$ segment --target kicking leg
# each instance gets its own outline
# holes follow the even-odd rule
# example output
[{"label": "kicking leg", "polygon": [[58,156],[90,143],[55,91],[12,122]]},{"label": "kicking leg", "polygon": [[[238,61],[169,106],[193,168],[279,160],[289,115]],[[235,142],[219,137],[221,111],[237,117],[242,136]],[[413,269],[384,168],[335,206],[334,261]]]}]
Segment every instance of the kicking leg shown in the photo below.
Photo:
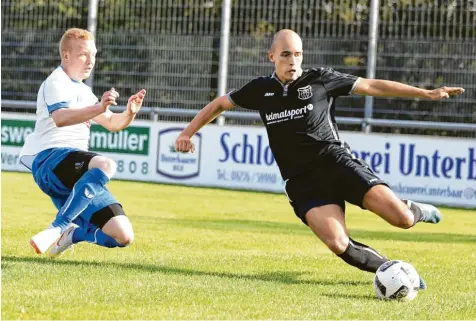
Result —
[{"label": "kicking leg", "polygon": [[407,200],[403,201],[398,198],[390,188],[384,185],[375,185],[367,191],[363,198],[363,206],[367,209],[375,213],[392,225],[401,228],[409,228],[413,226],[418,222],[437,223],[441,220],[441,214],[433,205],[419,203]]},{"label": "kicking leg", "polygon": [[[441,214],[434,206],[427,204],[419,203],[408,200],[401,200],[395,195],[391,189],[384,185],[375,185],[368,190],[363,199],[363,206],[367,209],[375,213],[394,226],[406,229],[412,227],[418,222],[437,223],[441,220]],[[427,288],[426,284],[422,278],[420,278],[420,289],[423,290]]]}]

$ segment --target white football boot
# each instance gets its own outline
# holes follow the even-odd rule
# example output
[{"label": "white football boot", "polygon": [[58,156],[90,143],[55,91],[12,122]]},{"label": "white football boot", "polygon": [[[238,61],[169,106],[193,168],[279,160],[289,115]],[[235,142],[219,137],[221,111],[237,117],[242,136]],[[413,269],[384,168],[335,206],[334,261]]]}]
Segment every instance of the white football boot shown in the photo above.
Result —
[{"label": "white football boot", "polygon": [[35,250],[37,254],[42,254],[46,252],[54,242],[55,243],[62,234],[61,227],[56,227],[50,226],[49,228],[40,232],[35,235],[30,239],[30,243]]},{"label": "white football boot", "polygon": [[64,231],[59,239],[54,243],[49,252],[49,256],[52,257],[56,257],[60,256],[63,252],[67,250],[73,246],[73,238],[72,240],[73,234],[75,229],[79,226],[73,223],[70,223]]}]

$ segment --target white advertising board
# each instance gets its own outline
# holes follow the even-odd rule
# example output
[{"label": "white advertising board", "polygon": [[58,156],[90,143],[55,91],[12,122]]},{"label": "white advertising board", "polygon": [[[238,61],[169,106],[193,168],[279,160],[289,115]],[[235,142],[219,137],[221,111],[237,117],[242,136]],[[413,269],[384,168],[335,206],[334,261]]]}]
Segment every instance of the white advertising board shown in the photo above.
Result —
[{"label": "white advertising board", "polygon": [[[135,121],[134,125],[118,133],[109,133],[99,126],[92,126],[90,145],[90,150],[103,154],[115,160],[118,164],[116,178],[129,180],[158,182],[197,186],[204,186],[276,192],[284,192],[284,183],[269,146],[266,132],[264,128],[207,125],[193,138],[196,148],[195,153],[182,154],[174,151],[174,141],[186,124]],[[438,204],[476,208],[476,140],[472,139],[372,134],[349,132],[342,132],[341,137],[350,144],[353,154],[367,162],[372,169],[391,186],[394,191],[401,197]],[[27,171],[18,162],[18,154],[25,138],[34,128],[34,117],[26,115],[3,113],[2,118],[2,170],[15,171]]]},{"label": "white advertising board", "polygon": [[476,139],[466,139],[401,135],[386,135],[355,133],[346,132],[341,135],[343,139],[349,143],[355,156],[364,160],[382,179],[386,180],[394,191],[402,198],[418,200],[436,204],[442,204],[454,206],[476,207]]}]

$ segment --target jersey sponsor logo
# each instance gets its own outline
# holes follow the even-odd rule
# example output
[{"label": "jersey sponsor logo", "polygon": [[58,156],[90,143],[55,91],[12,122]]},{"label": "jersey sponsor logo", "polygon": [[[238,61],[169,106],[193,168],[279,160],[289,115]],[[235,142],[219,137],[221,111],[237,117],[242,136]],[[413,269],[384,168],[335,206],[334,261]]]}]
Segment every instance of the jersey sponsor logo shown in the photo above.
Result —
[{"label": "jersey sponsor logo", "polygon": [[307,85],[309,86],[302,87],[297,89],[298,93],[298,98],[302,100],[305,100],[311,98],[313,94],[312,93],[312,89],[311,85]]},{"label": "jersey sponsor logo", "polygon": [[198,133],[193,136],[192,141],[195,146],[195,153],[183,153],[175,151],[175,140],[183,129],[184,128],[167,128],[158,132],[158,137],[157,160],[157,165],[156,169],[157,173],[171,179],[190,179],[199,176],[200,169],[201,147],[201,134]]},{"label": "jersey sponsor logo", "polygon": [[269,92],[268,92],[263,95],[266,97],[274,96],[275,93]]},{"label": "jersey sponsor logo", "polygon": [[305,106],[300,108],[289,110],[285,110],[281,112],[277,113],[270,113],[265,115],[266,117],[267,124],[270,124],[277,123],[290,120],[303,118],[307,113],[309,111],[313,110],[314,106],[311,104],[309,104]]}]

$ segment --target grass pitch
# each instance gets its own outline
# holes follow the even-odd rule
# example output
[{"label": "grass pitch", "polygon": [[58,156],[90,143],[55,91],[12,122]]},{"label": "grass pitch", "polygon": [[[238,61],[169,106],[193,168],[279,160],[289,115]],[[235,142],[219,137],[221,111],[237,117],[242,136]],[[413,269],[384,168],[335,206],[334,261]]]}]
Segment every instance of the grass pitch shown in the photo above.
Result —
[{"label": "grass pitch", "polygon": [[421,292],[415,300],[407,303],[378,301],[375,297],[372,286],[372,274],[350,267],[330,252],[294,215],[284,195],[245,192],[116,181],[111,182],[108,186],[122,203],[135,228],[136,240],[130,247],[123,249],[108,249],[85,243],[55,260],[36,254],[29,244],[29,237],[48,226],[56,213],[48,197],[37,188],[30,174],[3,173],[2,178],[2,319],[75,319],[170,319],[405,319],[476,319],[476,212],[468,210],[442,209],[443,221],[437,225],[419,224],[411,230],[398,230],[370,213],[348,205],[347,222],[352,237],[375,248],[388,257],[406,260],[414,265],[427,282],[429,290]]}]

